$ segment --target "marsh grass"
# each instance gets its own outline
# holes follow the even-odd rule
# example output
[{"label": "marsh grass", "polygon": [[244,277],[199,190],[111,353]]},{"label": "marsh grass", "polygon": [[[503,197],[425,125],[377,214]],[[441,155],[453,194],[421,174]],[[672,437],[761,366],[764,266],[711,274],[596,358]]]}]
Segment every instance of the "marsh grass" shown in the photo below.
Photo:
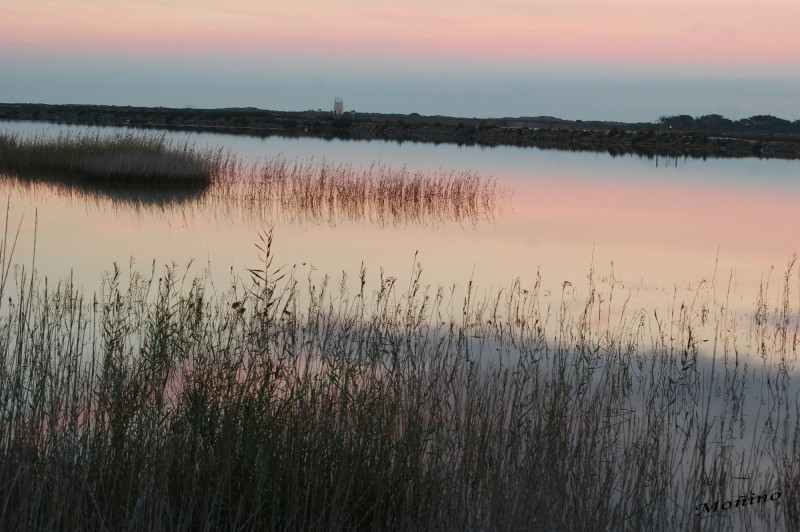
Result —
[{"label": "marsh grass", "polygon": [[167,205],[196,206],[204,212],[213,212],[232,218],[244,217],[257,220],[260,228],[265,220],[295,224],[335,224],[343,222],[367,222],[383,226],[413,224],[437,225],[450,222],[472,225],[491,220],[507,206],[510,192],[499,186],[495,179],[481,177],[476,172],[418,171],[375,165],[364,168],[313,160],[289,160],[279,155],[248,163],[221,149],[199,149],[188,143],[171,142],[166,135],[123,133],[111,135],[66,133],[55,136],[27,136],[0,133],[0,177],[16,180],[19,185],[48,183],[60,193],[73,193],[90,197],[106,197],[117,203],[161,208]]},{"label": "marsh grass", "polygon": [[[644,311],[612,313],[611,297],[601,297],[592,272],[582,309],[572,310],[568,286],[553,306],[542,301],[540,280],[480,298],[472,287],[459,305],[447,289],[426,286],[417,264],[407,284],[382,273],[373,281],[363,269],[356,284],[303,274],[297,267],[275,268],[272,237],[268,233],[258,242],[261,258],[249,283],[219,294],[203,279],[177,275],[174,266],[161,273],[110,272],[100,293],[88,298],[68,282],[37,282],[21,267],[5,287],[0,342],[0,529],[457,529],[636,530],[792,528],[800,515],[797,391],[791,384],[798,345],[792,269],[786,275],[785,299],[772,304],[765,290],[757,303],[764,318],[747,342],[769,356],[744,358],[751,348],[726,340],[731,324],[725,304],[675,300],[664,317]],[[698,504],[781,491],[781,501],[696,517]]]},{"label": "marsh grass", "polygon": [[238,170],[238,183],[220,195],[234,199],[233,204],[240,205],[262,217],[279,218],[283,220],[334,224],[345,221],[366,221],[379,226],[413,224],[437,224],[449,221],[474,224],[492,219],[507,206],[511,192],[501,187],[494,178],[484,178],[472,171],[457,172],[440,170],[425,172],[374,164],[363,168],[323,161],[303,160],[289,160],[279,155],[248,166],[244,165]]},{"label": "marsh grass", "polygon": [[108,136],[97,134],[78,134],[62,133],[56,136],[8,134],[0,134],[0,165],[6,171],[26,175],[32,172],[52,172],[76,176],[95,183],[123,185],[130,184],[171,187],[188,185],[195,186],[209,186],[223,164],[224,156],[221,151],[199,150],[186,143],[181,145],[167,140],[167,135],[153,135],[133,133],[120,133]]}]

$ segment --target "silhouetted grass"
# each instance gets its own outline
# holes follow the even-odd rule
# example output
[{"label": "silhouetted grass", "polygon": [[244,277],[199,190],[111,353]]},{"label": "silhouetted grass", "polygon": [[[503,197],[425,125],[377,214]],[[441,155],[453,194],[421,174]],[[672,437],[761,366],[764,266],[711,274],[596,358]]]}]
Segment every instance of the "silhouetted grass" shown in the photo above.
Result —
[{"label": "silhouetted grass", "polygon": [[[540,283],[525,287],[519,284],[482,299],[471,287],[461,305],[452,303],[448,290],[424,287],[417,267],[406,290],[384,274],[374,282],[361,270],[355,292],[326,278],[304,280],[296,269],[274,267],[271,235],[262,236],[262,264],[252,269],[252,285],[222,294],[209,293],[203,279],[183,279],[173,270],[124,278],[116,266],[97,295],[88,298],[68,283],[33,282],[24,270],[16,271],[16,288],[4,285],[0,340],[0,529],[444,529],[633,530],[722,529],[751,526],[791,529],[800,515],[800,437],[791,370],[798,348],[798,317],[790,265],[783,299],[774,306],[763,292],[748,345],[730,331],[736,322],[715,299],[671,303],[667,314],[612,312],[610,297],[601,297],[590,273],[589,291],[581,310],[570,310],[567,284],[559,304],[551,307],[540,298]],[[781,491],[780,501],[697,514],[698,505]],[[757,407],[745,422],[743,411]]]}]

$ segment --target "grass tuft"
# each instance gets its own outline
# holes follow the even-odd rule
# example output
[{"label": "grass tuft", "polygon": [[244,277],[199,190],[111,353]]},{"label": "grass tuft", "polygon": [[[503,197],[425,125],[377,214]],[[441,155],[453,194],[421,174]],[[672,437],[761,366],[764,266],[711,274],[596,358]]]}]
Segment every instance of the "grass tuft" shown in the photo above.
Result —
[{"label": "grass tuft", "polygon": [[187,144],[181,145],[168,141],[166,135],[149,135],[122,133],[109,136],[88,133],[83,135],[65,133],[54,137],[42,136],[27,137],[17,134],[0,134],[0,167],[5,171],[25,174],[40,172],[55,172],[82,177],[90,181],[106,184],[133,184],[153,186],[210,185],[220,165],[220,154],[209,150],[199,151]]}]

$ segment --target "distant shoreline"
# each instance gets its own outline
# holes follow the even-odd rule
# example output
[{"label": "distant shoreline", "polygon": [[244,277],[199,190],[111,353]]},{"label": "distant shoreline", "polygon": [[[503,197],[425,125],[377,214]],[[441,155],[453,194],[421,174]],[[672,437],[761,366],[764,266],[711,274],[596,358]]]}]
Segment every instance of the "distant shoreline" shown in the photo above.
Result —
[{"label": "distant shoreline", "polygon": [[490,146],[514,146],[575,151],[607,152],[613,155],[633,154],[646,156],[725,157],[744,157],[800,159],[800,120],[793,123],[767,115],[734,122],[716,114],[694,119],[688,116],[664,117],[657,123],[629,123],[606,121],[572,121],[549,117],[488,118],[484,119],[393,114],[316,111],[287,112],[245,108],[209,109],[88,105],[65,105],[0,103],[0,120],[21,120],[71,124],[221,132],[262,137],[277,135],[329,138]]}]

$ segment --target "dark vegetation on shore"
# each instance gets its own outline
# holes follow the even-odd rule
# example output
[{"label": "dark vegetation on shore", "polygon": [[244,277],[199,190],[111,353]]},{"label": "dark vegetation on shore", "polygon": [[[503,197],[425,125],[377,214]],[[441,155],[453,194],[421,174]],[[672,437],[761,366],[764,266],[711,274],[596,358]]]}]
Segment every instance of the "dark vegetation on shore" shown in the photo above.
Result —
[{"label": "dark vegetation on shore", "polygon": [[0,120],[35,120],[76,124],[119,125],[154,128],[173,128],[263,136],[276,135],[303,135],[328,138],[425,142],[491,146],[509,145],[580,151],[602,151],[615,155],[629,154],[704,157],[761,157],[795,159],[800,158],[800,120],[792,122],[771,116],[762,115],[734,121],[716,114],[693,118],[687,115],[661,117],[657,122],[630,123],[599,121],[571,121],[550,117],[532,117],[477,119],[435,116],[365,113],[346,113],[338,115],[325,111],[286,112],[245,108],[209,109],[83,105],[0,104]]}]

